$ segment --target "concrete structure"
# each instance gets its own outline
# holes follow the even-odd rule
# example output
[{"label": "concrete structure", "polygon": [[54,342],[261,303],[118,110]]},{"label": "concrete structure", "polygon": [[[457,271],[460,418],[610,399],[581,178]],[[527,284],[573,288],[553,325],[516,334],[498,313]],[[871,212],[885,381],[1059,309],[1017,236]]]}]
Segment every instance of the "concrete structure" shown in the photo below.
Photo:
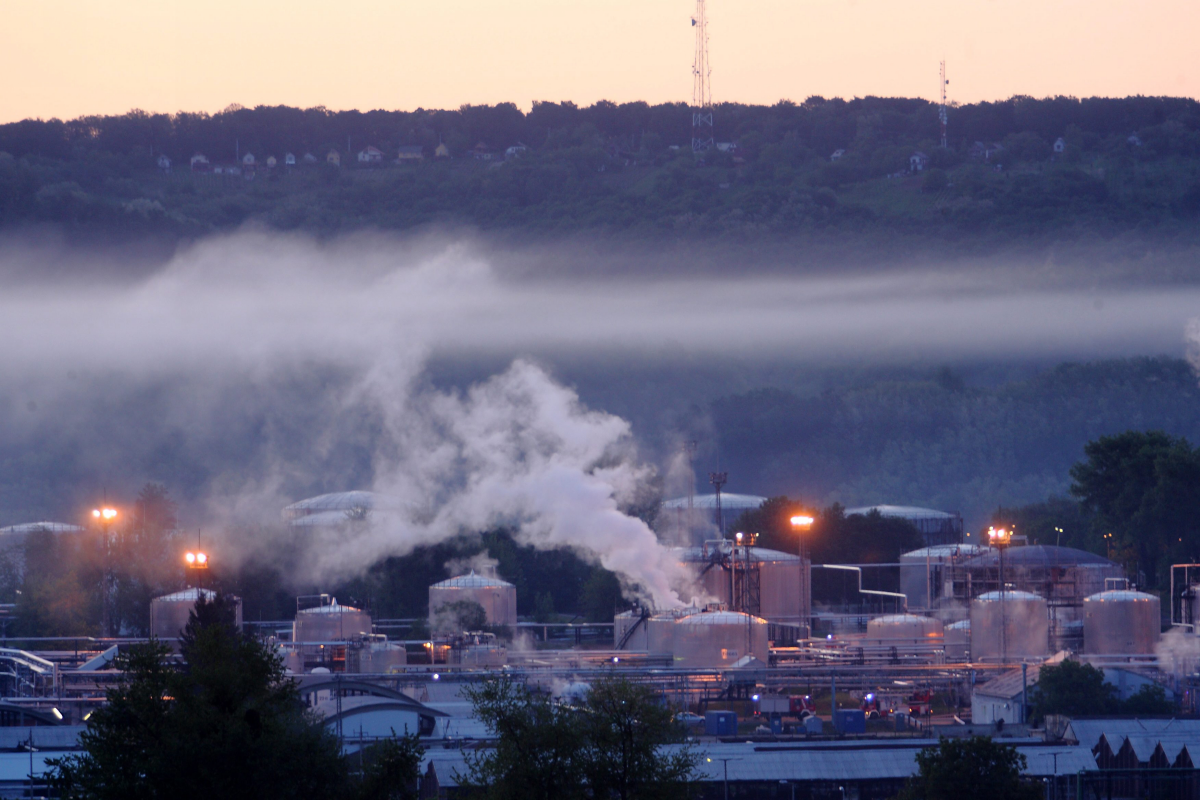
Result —
[{"label": "concrete structure", "polygon": [[681,668],[727,668],[749,655],[766,665],[769,660],[768,628],[766,620],[739,612],[719,611],[692,614],[674,622],[674,640],[673,649],[675,666]]},{"label": "concrete structure", "polygon": [[[216,591],[192,588],[152,599],[150,606],[150,635],[165,641],[176,640],[189,620],[190,614],[202,594],[209,602],[216,598]],[[242,625],[242,602],[240,598],[234,597],[236,608],[236,623],[239,629]]]},{"label": "concrete structure", "polygon": [[353,607],[338,604],[336,598],[332,598],[330,603],[299,610],[293,624],[293,642],[300,643],[344,642],[374,633],[371,616],[367,612]]},{"label": "concrete structure", "polygon": [[478,603],[485,610],[488,626],[514,626],[517,622],[517,602],[515,586],[503,580],[479,575],[473,572],[433,584],[429,589],[429,605],[430,625],[434,625],[439,609],[452,603],[466,601]]},{"label": "concrete structure", "polygon": [[1045,599],[1029,592],[1010,590],[1003,592],[989,592],[973,599],[970,611],[971,646],[972,659],[977,662],[1045,657],[1049,651],[1049,616]]},{"label": "concrete structure", "polygon": [[1083,652],[1094,655],[1153,655],[1159,640],[1161,625],[1161,608],[1158,596],[1130,590],[1115,590],[1098,593],[1085,598],[1083,605]]},{"label": "concrete structure", "polygon": [[921,507],[890,505],[886,504],[845,509],[845,516],[879,513],[883,517],[904,519],[913,524],[921,533],[927,546],[961,543],[963,536],[963,522],[960,515]]},{"label": "concrete structure", "polygon": [[986,553],[990,548],[967,544],[944,544],[925,547],[900,555],[900,590],[908,599],[908,610],[931,610],[946,602],[953,603],[953,579],[955,566],[961,566],[967,559]]}]

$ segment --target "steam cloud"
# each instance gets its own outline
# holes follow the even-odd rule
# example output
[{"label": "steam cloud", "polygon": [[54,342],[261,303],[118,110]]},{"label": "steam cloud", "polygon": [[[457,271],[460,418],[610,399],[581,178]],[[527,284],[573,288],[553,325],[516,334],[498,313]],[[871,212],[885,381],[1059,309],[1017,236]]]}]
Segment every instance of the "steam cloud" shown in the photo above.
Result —
[{"label": "steam cloud", "polygon": [[[645,485],[651,470],[639,460],[627,422],[583,406],[574,391],[556,382],[538,362],[562,354],[672,353],[821,360],[1118,354],[1177,350],[1180,330],[1200,306],[1200,289],[1193,287],[1043,285],[1015,274],[956,277],[940,272],[824,274],[690,275],[668,269],[661,278],[589,273],[586,261],[542,273],[500,266],[479,241],[411,240],[368,234],[322,244],[306,237],[246,231],[205,240],[182,250],[163,267],[131,275],[112,267],[89,272],[85,253],[60,253],[57,265],[15,242],[0,242],[0,273],[8,283],[0,299],[0,333],[7,345],[0,379],[39,392],[39,408],[65,409],[84,401],[101,379],[136,384],[187,378],[193,390],[174,412],[183,431],[221,416],[219,393],[204,386],[251,380],[282,365],[303,371],[334,367],[353,375],[352,390],[330,408],[333,417],[368,410],[379,421],[367,483],[408,510],[377,514],[368,525],[317,533],[306,564],[314,580],[349,576],[377,559],[473,530],[508,524],[522,541],[543,548],[568,547],[618,573],[627,585],[665,608],[677,604],[683,576],[646,524],[621,512]],[[275,519],[290,496],[281,488],[301,466],[294,452],[248,476],[231,470],[211,480],[212,507],[231,518]],[[481,354],[512,366],[464,391],[433,389],[426,367],[432,357]],[[672,489],[692,480],[689,464],[677,462],[667,472]],[[343,490],[364,485],[357,476],[334,474],[323,482]],[[335,418],[319,439],[328,450],[338,446]],[[1200,352],[1200,322],[1188,329],[1195,352]]]}]

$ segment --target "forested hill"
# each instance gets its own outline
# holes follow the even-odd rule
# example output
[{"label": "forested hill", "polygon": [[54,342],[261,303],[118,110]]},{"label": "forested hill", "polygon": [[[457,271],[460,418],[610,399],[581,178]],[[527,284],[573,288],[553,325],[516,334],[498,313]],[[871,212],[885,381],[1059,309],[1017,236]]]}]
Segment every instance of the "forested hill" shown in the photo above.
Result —
[{"label": "forested hill", "polygon": [[[1082,238],[1096,232],[1151,231],[1191,238],[1200,209],[1200,103],[1185,98],[1026,98],[951,107],[948,148],[939,147],[938,108],[922,99],[867,98],[849,100],[814,98],[762,107],[722,103],[714,112],[718,148],[697,159],[690,151],[691,113],[686,105],[535,103],[528,114],[511,104],[413,112],[231,107],[217,114],[146,114],[19,122],[0,126],[0,227],[50,222],[78,230],[194,236],[255,220],[277,228],[333,233],[365,227],[396,229],[439,223],[558,234],[582,231],[779,235],[878,231],[882,242],[893,236]],[[199,153],[206,157],[196,172],[190,162]]]}]

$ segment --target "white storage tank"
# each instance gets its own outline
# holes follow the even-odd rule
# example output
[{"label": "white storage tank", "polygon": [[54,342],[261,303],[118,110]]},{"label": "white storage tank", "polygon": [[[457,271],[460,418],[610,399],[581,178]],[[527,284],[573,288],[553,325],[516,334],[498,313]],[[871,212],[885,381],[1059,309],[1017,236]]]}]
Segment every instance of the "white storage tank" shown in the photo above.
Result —
[{"label": "white storage tank", "polygon": [[913,614],[894,614],[877,617],[868,621],[866,638],[883,640],[887,639],[898,640],[920,641],[943,636],[943,623],[937,619]]},{"label": "white storage tank", "polygon": [[749,655],[767,665],[769,657],[768,628],[767,620],[738,612],[718,611],[693,614],[674,621],[674,663],[677,668],[728,668]]},{"label": "white storage tank", "polygon": [[798,555],[760,547],[737,545],[735,539],[722,542],[710,542],[701,547],[675,548],[676,557],[695,576],[701,594],[727,606],[731,606],[731,566],[736,563],[737,569],[758,572],[759,604],[757,615],[774,622],[799,623],[801,614],[800,569],[801,563]]},{"label": "white storage tank", "polygon": [[657,654],[674,654],[676,630],[675,624],[678,620],[701,612],[698,608],[691,606],[659,612],[646,621],[647,652]]},{"label": "white storage tank", "polygon": [[1112,590],[1091,595],[1084,600],[1083,640],[1084,652],[1093,655],[1124,655],[1153,654],[1158,643],[1161,626],[1160,600],[1157,596],[1132,590]]},{"label": "white storage tank", "polygon": [[[647,632],[649,619],[643,619],[643,611],[639,609],[622,612],[614,617],[614,648],[620,647],[623,651],[638,652],[646,652],[648,648]],[[636,628],[622,648],[620,645],[626,634],[634,625]]]},{"label": "white storage tank", "polygon": [[970,648],[971,624],[969,619],[950,624],[944,628],[944,637],[945,659],[947,663],[962,663],[970,661]]},{"label": "white storage tank", "polygon": [[938,606],[940,601],[952,596],[951,579],[954,565],[965,563],[967,559],[983,554],[991,548],[968,544],[948,544],[926,547],[900,555],[900,592],[906,595],[908,609],[930,609]]},{"label": "white storage tank", "polygon": [[438,610],[446,605],[462,601],[473,601],[483,607],[488,626],[515,626],[517,622],[517,606],[516,589],[514,585],[500,579],[479,575],[473,571],[468,574],[452,578],[433,584],[429,589],[430,625],[434,625]]},{"label": "white storage tank", "polygon": [[293,626],[293,642],[301,643],[336,642],[350,641],[373,633],[373,624],[370,615],[366,612],[353,607],[340,605],[334,597],[330,604],[301,610],[297,613]]},{"label": "white storage tank", "polygon": [[[189,618],[190,614],[202,594],[209,602],[215,599],[217,593],[213,590],[192,588],[153,599],[150,605],[150,635],[167,642],[178,639]],[[235,613],[236,625],[240,629],[243,623],[241,598],[230,596],[235,602]]]},{"label": "white storage tank", "polygon": [[1049,620],[1047,604],[1044,598],[1029,592],[1014,590],[988,592],[977,597],[970,603],[971,657],[975,662],[1010,660],[1048,656],[1049,647]]},{"label": "white storage tank", "polygon": [[368,674],[386,674],[394,672],[407,664],[406,650],[402,644],[387,641],[386,635],[376,634],[365,638],[351,649],[347,660],[354,662],[348,665],[347,671]]}]

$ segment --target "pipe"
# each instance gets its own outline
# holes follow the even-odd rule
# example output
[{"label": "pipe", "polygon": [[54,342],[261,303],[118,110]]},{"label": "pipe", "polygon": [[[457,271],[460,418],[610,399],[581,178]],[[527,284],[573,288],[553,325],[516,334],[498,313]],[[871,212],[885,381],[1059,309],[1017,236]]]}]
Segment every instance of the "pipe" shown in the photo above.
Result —
[{"label": "pipe", "polygon": [[903,600],[903,609],[907,613],[907,596],[902,593],[896,593],[877,590],[867,590],[862,588],[862,568],[855,566],[836,565],[828,564],[821,565],[812,565],[813,568],[820,568],[850,571],[857,573],[858,577],[858,592],[861,594],[873,595]]}]

